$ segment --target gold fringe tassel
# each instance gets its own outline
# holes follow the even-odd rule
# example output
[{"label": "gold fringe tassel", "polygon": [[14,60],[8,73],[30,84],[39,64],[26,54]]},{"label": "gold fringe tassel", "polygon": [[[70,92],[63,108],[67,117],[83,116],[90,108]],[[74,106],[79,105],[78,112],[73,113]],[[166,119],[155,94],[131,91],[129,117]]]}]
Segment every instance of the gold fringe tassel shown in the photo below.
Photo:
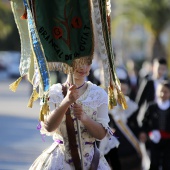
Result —
[{"label": "gold fringe tassel", "polygon": [[49,110],[48,99],[46,98],[43,99],[45,100],[44,103],[41,108],[40,113],[39,119],[40,121],[44,121],[44,116],[48,114],[49,112]]},{"label": "gold fringe tassel", "polygon": [[113,109],[115,105],[116,106],[117,105],[116,98],[115,98],[113,85],[110,85],[108,89],[108,94],[109,100],[108,107],[109,105],[109,110]]},{"label": "gold fringe tassel", "polygon": [[42,112],[42,107],[40,113],[39,117],[39,121],[43,121],[44,123],[44,116]]},{"label": "gold fringe tassel", "polygon": [[37,100],[39,97],[39,95],[37,91],[35,90],[37,89],[34,89],[30,98],[27,106],[31,108],[32,108],[33,104],[33,102]]},{"label": "gold fringe tassel", "polygon": [[9,89],[14,92],[16,92],[18,86],[22,79],[22,77],[19,77],[16,81],[9,85]]},{"label": "gold fringe tassel", "polygon": [[128,106],[125,99],[124,95],[117,87],[117,100],[120,105],[122,105],[122,107],[125,111],[128,107]]}]

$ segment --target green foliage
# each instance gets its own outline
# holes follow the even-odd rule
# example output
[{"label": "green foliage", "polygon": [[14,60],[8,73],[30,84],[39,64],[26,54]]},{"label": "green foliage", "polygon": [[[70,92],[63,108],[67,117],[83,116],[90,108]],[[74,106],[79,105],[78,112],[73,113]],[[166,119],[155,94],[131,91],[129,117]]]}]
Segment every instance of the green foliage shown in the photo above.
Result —
[{"label": "green foliage", "polygon": [[0,1],[0,50],[20,50],[20,43],[18,31],[15,23],[12,11],[9,4],[5,4]]},{"label": "green foliage", "polygon": [[11,15],[12,17],[12,13],[10,9],[5,5],[1,2],[0,3],[0,29],[1,27],[0,34],[0,39],[2,39],[6,38],[6,37],[12,30],[11,22],[12,18]]},{"label": "green foliage", "polygon": [[126,32],[127,30],[130,26],[139,25],[143,26],[144,28],[152,34],[152,39],[150,39],[151,41],[146,42],[151,49],[151,51],[146,55],[152,58],[156,58],[161,56],[166,58],[167,54],[166,50],[165,45],[163,45],[160,39],[160,36],[168,27],[170,23],[170,16],[169,18],[170,10],[170,0],[114,0],[115,6],[114,14],[115,17],[112,22],[113,28],[115,27],[119,24],[124,26],[125,24],[126,28]]},{"label": "green foliage", "polygon": [[169,0],[138,0],[117,0],[116,3],[116,7],[118,17],[119,16],[127,17],[126,18],[134,22],[142,24],[146,26],[157,36],[158,35],[162,32],[170,21],[170,16],[169,18],[170,10],[170,4]]}]

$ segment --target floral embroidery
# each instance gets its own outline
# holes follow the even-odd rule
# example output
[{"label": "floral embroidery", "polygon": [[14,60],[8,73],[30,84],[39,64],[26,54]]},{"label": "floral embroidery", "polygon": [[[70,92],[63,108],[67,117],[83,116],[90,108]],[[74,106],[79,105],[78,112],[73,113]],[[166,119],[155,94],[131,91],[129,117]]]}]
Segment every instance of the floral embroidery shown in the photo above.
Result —
[{"label": "floral embroidery", "polygon": [[96,110],[94,113],[93,111],[93,115],[96,115],[97,114]]},{"label": "floral embroidery", "polygon": [[[102,88],[95,85],[90,82],[87,82],[88,86],[86,90],[82,96],[77,101],[82,103],[84,112],[90,117],[95,120],[97,120],[97,113],[98,115],[97,108],[103,104],[107,104],[107,95],[105,91]],[[89,134],[87,130],[81,122],[80,123],[80,127],[83,151],[84,159],[84,163],[85,169],[89,169],[93,156],[94,152],[93,143],[94,143],[96,139]],[[63,154],[64,159],[69,163],[69,166],[72,166],[73,163],[70,161],[72,160],[70,152],[69,147],[68,137],[66,132],[65,117],[64,118],[64,119],[57,130],[57,131],[52,132],[51,135],[53,135],[53,139],[55,140],[59,139],[63,141],[65,145],[61,144],[56,149],[56,150],[60,149]],[[57,85],[53,85],[50,89],[51,89],[49,93],[50,95],[49,103],[54,104],[58,107],[64,97],[61,90],[61,84],[55,84]],[[108,136],[112,134],[111,130],[108,126],[108,123],[109,119],[105,119],[101,118],[100,117],[99,122],[106,130],[107,128]],[[109,170],[109,167],[103,156],[100,157],[101,161],[99,161],[99,165],[98,170],[102,170],[104,169]],[[77,132],[77,130],[76,121],[74,121],[75,132]],[[74,114],[70,113],[73,120],[75,120]],[[76,138],[78,142],[78,134],[76,134]]]},{"label": "floral embroidery", "polygon": [[54,27],[53,30],[53,34],[54,38],[59,39],[63,36],[63,32],[62,28],[58,27]]},{"label": "floral embroidery", "polygon": [[75,28],[81,28],[82,26],[82,21],[80,17],[74,17],[71,22],[72,27]]},{"label": "floral embroidery", "polygon": [[89,155],[89,153],[87,153],[86,152],[85,157],[88,157]]}]

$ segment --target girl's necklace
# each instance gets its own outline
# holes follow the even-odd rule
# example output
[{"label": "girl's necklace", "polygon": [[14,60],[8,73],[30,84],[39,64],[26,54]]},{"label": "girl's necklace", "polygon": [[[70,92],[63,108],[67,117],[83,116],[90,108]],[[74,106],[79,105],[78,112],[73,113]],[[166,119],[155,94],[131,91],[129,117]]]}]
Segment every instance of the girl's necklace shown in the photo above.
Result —
[{"label": "girl's necklace", "polygon": [[[85,85],[85,81],[81,86],[80,86],[75,89],[79,89]],[[67,83],[70,87],[71,84],[67,82]]]}]

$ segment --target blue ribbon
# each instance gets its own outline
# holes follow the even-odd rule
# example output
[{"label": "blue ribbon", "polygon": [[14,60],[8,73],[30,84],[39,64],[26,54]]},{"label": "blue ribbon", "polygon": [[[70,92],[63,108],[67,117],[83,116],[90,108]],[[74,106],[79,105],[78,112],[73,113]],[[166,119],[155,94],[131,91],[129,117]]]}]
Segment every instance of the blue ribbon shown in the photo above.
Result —
[{"label": "blue ribbon", "polygon": [[43,91],[46,92],[49,90],[50,85],[50,81],[49,74],[46,63],[47,63],[46,60],[45,56],[40,43],[37,32],[36,33],[36,28],[33,17],[32,18],[32,14],[29,6],[27,0],[23,0],[23,2],[27,10],[28,26],[29,31],[31,36],[32,44],[36,58],[38,64],[38,68],[40,73],[43,85]]}]

